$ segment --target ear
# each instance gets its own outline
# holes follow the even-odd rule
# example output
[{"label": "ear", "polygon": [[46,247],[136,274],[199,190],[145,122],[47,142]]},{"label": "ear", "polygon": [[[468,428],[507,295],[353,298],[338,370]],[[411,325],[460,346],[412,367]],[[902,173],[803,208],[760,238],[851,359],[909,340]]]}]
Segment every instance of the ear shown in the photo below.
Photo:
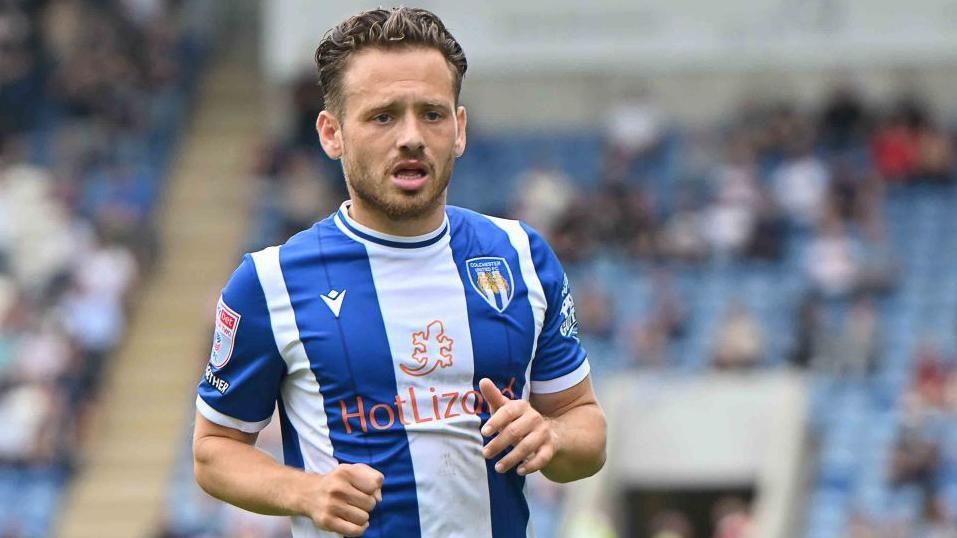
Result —
[{"label": "ear", "polygon": [[343,147],[340,122],[332,113],[327,110],[323,110],[317,117],[316,126],[322,148],[329,157],[334,160],[338,160],[343,155]]},{"label": "ear", "polygon": [[460,157],[463,155],[466,148],[466,138],[467,114],[464,106],[458,106],[456,110],[457,127],[456,138],[454,147],[456,156]]}]

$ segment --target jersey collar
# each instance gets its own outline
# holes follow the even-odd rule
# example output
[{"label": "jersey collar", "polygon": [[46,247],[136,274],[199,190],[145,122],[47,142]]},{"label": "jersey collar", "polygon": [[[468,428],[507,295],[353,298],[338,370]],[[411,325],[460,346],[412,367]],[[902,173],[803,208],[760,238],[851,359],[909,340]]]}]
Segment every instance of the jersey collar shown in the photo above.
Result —
[{"label": "jersey collar", "polygon": [[342,232],[356,240],[362,242],[372,243],[393,248],[408,249],[422,248],[435,244],[448,235],[449,227],[449,221],[447,213],[442,224],[434,231],[418,236],[397,236],[376,231],[353,220],[349,215],[349,209],[352,201],[346,200],[340,207],[334,218],[336,224]]}]

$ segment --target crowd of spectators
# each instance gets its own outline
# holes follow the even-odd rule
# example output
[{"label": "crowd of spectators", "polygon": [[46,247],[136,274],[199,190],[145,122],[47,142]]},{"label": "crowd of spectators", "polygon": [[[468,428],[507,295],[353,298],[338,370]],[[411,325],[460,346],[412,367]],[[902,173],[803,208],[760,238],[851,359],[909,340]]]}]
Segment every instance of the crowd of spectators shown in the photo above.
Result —
[{"label": "crowd of spectators", "polygon": [[149,271],[156,255],[152,212],[191,80],[199,64],[201,41],[186,31],[181,19],[184,3],[159,0],[0,1],[0,425],[0,537],[44,537],[50,530],[61,490],[78,462],[76,450],[96,405],[99,382],[106,362],[123,339],[130,303],[141,278]]}]

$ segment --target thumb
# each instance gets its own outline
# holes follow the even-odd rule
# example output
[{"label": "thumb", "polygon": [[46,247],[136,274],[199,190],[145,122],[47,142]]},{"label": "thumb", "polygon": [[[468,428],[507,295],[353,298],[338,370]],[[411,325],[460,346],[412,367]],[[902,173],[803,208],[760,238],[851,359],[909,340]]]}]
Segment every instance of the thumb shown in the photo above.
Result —
[{"label": "thumb", "polygon": [[480,380],[479,385],[482,395],[489,404],[491,413],[493,413],[506,404],[509,400],[488,377]]},{"label": "thumb", "polygon": [[350,470],[350,483],[364,493],[372,495],[383,486],[384,478],[383,474],[377,470],[365,464],[358,463],[352,466]]}]

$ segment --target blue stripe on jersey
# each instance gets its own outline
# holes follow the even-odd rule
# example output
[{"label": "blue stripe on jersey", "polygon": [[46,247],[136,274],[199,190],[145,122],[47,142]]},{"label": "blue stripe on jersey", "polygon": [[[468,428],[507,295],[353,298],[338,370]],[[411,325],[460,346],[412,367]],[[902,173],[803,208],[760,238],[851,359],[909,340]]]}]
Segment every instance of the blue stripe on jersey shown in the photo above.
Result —
[{"label": "blue stripe on jersey", "polygon": [[300,445],[298,433],[290,421],[286,413],[285,406],[281,396],[277,399],[282,437],[283,452],[285,465],[295,467],[300,469],[304,469],[304,463]]},{"label": "blue stripe on jersey", "polygon": [[[465,289],[473,349],[475,374],[473,384],[476,391],[481,377],[488,377],[500,388],[510,388],[514,397],[521,397],[525,381],[524,377],[532,351],[532,336],[534,332],[534,321],[527,288],[521,276],[518,256],[506,233],[483,216],[460,208],[447,207],[451,230],[451,251]],[[486,460],[493,534],[495,538],[525,537],[529,514],[529,510],[523,491],[525,479],[513,469],[505,474],[496,473],[494,465],[500,458]],[[492,308],[474,289],[470,282],[466,260],[482,256],[504,257],[512,270],[515,290],[512,299],[503,314]],[[490,416],[484,410],[480,415],[483,426]]]},{"label": "blue stripe on jersey", "polygon": [[[341,463],[364,463],[382,472],[385,478],[382,490],[383,498],[372,513],[366,537],[417,536],[421,535],[414,473],[407,437],[403,426],[398,419],[383,429],[375,428],[367,418],[375,405],[395,405],[397,389],[393,371],[392,357],[365,247],[342,234],[330,218],[295,236],[280,249],[280,261],[302,341],[322,393],[334,456]],[[332,290],[346,293],[337,319],[320,296]]]},{"label": "blue stripe on jersey", "polygon": [[573,310],[567,313],[563,312],[565,299],[571,301],[571,292],[568,286],[564,270],[552,249],[538,233],[523,224],[522,226],[528,235],[533,264],[542,284],[547,303],[545,318],[530,376],[534,381],[555,379],[575,371],[586,360],[586,353],[577,336],[577,328],[567,335],[562,335],[561,326],[566,320],[566,315],[573,315]]},{"label": "blue stripe on jersey", "polygon": [[222,291],[222,302],[240,316],[234,335],[230,359],[220,368],[209,367],[212,375],[229,384],[223,392],[216,389],[205,376],[200,382],[197,393],[206,403],[217,411],[230,417],[251,423],[266,421],[272,417],[281,382],[286,372],[286,365],[278,351],[274,339],[262,337],[272,333],[266,300],[252,258],[246,254]]}]

